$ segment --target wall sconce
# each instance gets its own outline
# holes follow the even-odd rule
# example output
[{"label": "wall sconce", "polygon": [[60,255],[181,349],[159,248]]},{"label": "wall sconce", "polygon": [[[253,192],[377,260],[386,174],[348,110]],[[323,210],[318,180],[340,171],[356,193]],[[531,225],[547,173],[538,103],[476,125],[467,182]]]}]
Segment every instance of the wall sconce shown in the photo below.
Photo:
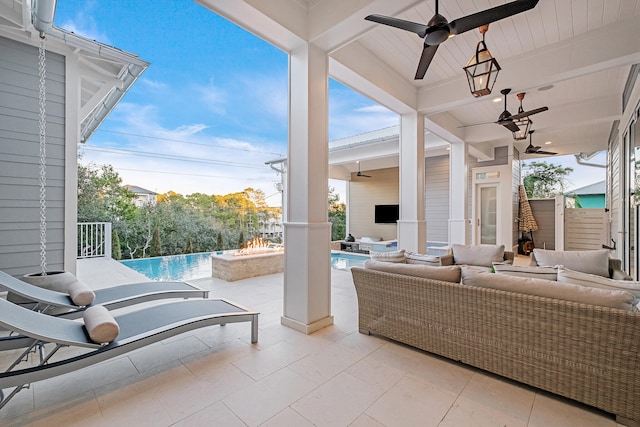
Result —
[{"label": "wall sconce", "polygon": [[[512,132],[513,135],[513,139],[517,141],[526,139],[532,124],[532,120],[527,116],[513,121],[519,128],[519,132]],[[520,100],[520,104],[517,115],[525,112],[522,106],[522,100],[524,99],[525,93],[518,93],[516,97]]]},{"label": "wall sconce", "polygon": [[497,78],[497,76],[501,68],[497,61],[491,54],[487,48],[485,42],[485,34],[488,30],[489,25],[485,25],[478,28],[482,36],[482,40],[478,42],[475,54],[470,59],[464,69],[467,77],[471,93],[474,97],[478,97],[490,94]]}]

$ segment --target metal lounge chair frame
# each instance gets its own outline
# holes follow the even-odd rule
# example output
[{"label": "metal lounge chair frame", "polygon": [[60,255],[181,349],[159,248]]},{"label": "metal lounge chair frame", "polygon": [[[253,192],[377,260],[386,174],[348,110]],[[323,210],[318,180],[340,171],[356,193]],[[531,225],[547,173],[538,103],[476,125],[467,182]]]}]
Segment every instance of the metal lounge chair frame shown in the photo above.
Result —
[{"label": "metal lounge chair frame", "polygon": [[[184,282],[158,282],[150,281],[123,285],[107,288],[94,290],[95,298],[93,305],[102,305],[110,310],[125,307],[133,304],[167,298],[208,298],[209,291],[197,287]],[[50,308],[66,308],[71,311],[60,316],[72,319],[81,317],[85,307],[81,307],[74,304],[69,295],[35,286],[14,277],[0,270],[0,288],[34,302],[29,308],[38,311],[45,312]]]},{"label": "metal lounge chair frame", "polygon": [[[4,407],[12,397],[32,383],[81,369],[162,340],[192,330],[213,325],[221,325],[238,322],[251,322],[251,342],[256,343],[258,339],[258,313],[225,299],[209,299],[168,302],[133,310],[113,316],[121,329],[116,340],[105,345],[97,344],[90,340],[83,322],[51,316],[27,309],[0,298],[0,326],[21,334],[21,340],[28,340],[27,347],[8,368],[5,372],[0,373],[0,409]],[[89,351],[80,355],[50,362],[51,358],[62,348],[69,346],[85,348]],[[14,370],[34,349],[39,351],[40,365]],[[3,390],[12,387],[13,389],[5,399]],[[53,346],[47,353],[45,346]]]}]

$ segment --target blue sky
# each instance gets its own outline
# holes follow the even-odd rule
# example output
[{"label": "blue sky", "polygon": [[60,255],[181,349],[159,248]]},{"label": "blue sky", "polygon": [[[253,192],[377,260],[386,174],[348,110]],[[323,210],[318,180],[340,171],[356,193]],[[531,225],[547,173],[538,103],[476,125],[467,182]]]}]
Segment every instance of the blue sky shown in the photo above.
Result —
[{"label": "blue sky", "polygon": [[[263,190],[270,205],[280,205],[280,196],[274,186],[281,178],[264,163],[287,155],[287,101],[288,55],[190,0],[164,0],[150,3],[137,0],[58,0],[55,20],[56,25],[84,36],[138,55],[151,64],[103,124],[80,150],[82,163],[112,164],[123,179],[123,184],[137,185],[159,193],[173,191],[185,195],[197,192],[220,195],[241,191],[248,187]],[[329,139],[333,140],[397,124],[398,115],[331,79],[329,85]],[[553,161],[576,169],[569,179],[569,189],[596,182],[601,169],[578,167],[571,155]],[[345,183],[331,180],[329,184],[341,195],[344,191]]]},{"label": "blue sky", "polygon": [[[124,184],[136,185],[161,193],[171,190],[185,195],[197,192],[209,194],[225,194],[251,187],[265,191],[270,205],[279,205],[280,198],[273,184],[281,179],[264,162],[287,155],[287,133],[288,55],[190,0],[165,0],[151,3],[134,0],[91,1],[61,0],[57,4],[55,25],[84,36],[138,55],[151,64],[141,77],[87,143],[81,146],[81,163],[112,164],[121,175]],[[335,81],[330,80],[329,135],[331,140],[397,124],[397,115]],[[331,184],[340,192],[340,183],[332,180]]]}]

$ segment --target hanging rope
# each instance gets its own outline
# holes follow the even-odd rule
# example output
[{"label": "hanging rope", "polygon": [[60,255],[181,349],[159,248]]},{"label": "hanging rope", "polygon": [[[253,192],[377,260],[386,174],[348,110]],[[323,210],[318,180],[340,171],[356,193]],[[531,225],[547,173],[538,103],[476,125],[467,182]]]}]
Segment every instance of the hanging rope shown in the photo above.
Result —
[{"label": "hanging rope", "polygon": [[45,45],[45,38],[42,32],[40,36],[39,53],[39,155],[40,209],[40,267],[42,276],[46,276],[46,78]]}]

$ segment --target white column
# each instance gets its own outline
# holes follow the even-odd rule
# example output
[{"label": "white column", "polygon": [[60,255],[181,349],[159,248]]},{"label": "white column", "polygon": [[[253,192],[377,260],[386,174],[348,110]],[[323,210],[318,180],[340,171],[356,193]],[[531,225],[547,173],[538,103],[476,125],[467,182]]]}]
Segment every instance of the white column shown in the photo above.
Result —
[{"label": "white column", "polygon": [[77,270],[77,202],[78,174],[77,164],[78,150],[77,145],[80,140],[80,122],[78,118],[81,107],[81,96],[80,79],[78,73],[78,55],[66,55],[65,66],[65,147],[64,212],[64,270],[76,274]]},{"label": "white column", "polygon": [[467,143],[461,142],[459,143],[452,143],[450,147],[450,165],[449,208],[449,244],[469,244],[468,198],[468,169],[467,165],[468,147]]},{"label": "white column", "polygon": [[281,319],[282,324],[308,334],[332,324],[331,305],[330,245],[331,225],[328,220],[328,58],[325,52],[310,43],[293,50],[290,55],[289,98],[289,136],[287,178],[287,203],[288,213],[285,230],[284,314]]},{"label": "white column", "polygon": [[399,168],[400,218],[398,222],[398,248],[421,253],[426,253],[426,239],[425,200],[424,195],[425,191],[424,116],[425,115],[416,112],[400,115]]}]

